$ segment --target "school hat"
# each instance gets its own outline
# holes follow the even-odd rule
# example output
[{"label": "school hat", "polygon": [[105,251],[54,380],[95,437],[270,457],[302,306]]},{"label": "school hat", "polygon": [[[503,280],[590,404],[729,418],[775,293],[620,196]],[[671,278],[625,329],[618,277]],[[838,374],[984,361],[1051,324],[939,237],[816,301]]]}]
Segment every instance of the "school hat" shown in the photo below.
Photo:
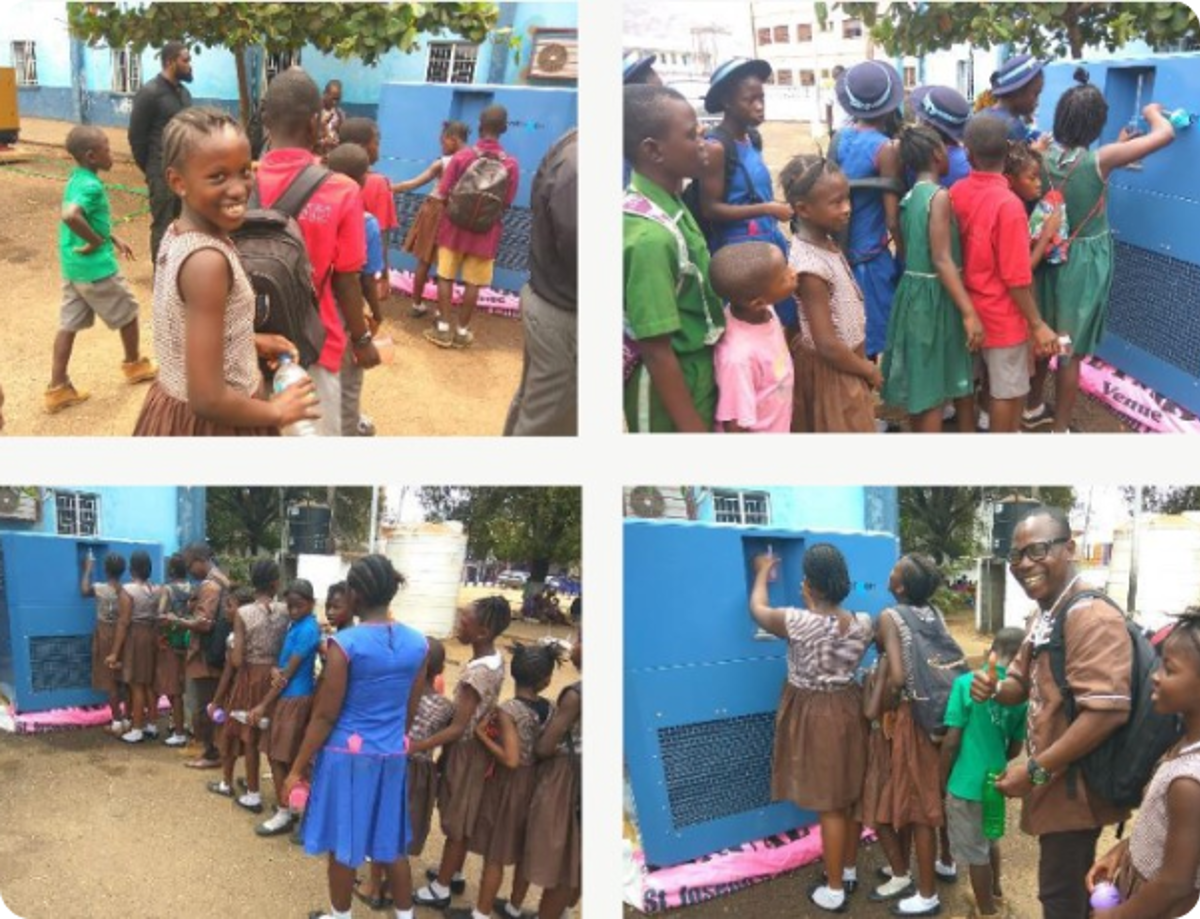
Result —
[{"label": "school hat", "polygon": [[1046,62],[1026,53],[1009,58],[990,78],[992,96],[1000,97],[1014,93],[1028,84],[1042,71]]},{"label": "school hat", "polygon": [[724,94],[729,86],[743,77],[749,75],[757,77],[765,82],[772,76],[772,66],[766,60],[736,57],[722,64],[710,76],[710,87],[704,98],[705,109],[708,113],[717,114],[724,111]]},{"label": "school hat", "polygon": [[657,55],[639,56],[635,50],[627,54],[624,59],[623,76],[623,84],[633,84],[640,83],[646,73],[657,61]]},{"label": "school hat", "polygon": [[955,141],[961,141],[966,124],[971,114],[970,104],[960,93],[951,87],[943,86],[924,85],[915,88],[911,93],[910,99],[914,115],[918,121],[928,124]]},{"label": "school hat", "polygon": [[289,583],[285,592],[285,596],[292,594],[302,597],[307,600],[315,602],[314,588],[310,581],[306,579],[298,578]]},{"label": "school hat", "polygon": [[902,104],[904,95],[902,80],[894,67],[883,61],[872,60],[859,63],[850,68],[836,81],[835,92],[840,105],[847,114],[853,117],[872,119],[892,112]]}]

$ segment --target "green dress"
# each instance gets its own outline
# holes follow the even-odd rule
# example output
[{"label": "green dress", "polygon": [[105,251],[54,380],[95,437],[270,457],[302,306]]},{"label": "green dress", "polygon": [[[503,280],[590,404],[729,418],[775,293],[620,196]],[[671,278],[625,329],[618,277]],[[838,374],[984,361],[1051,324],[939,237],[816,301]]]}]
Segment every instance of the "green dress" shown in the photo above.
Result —
[{"label": "green dress", "polygon": [[1071,242],[1066,262],[1059,265],[1042,264],[1036,272],[1035,283],[1039,309],[1044,320],[1058,333],[1071,336],[1073,354],[1086,355],[1094,353],[1103,334],[1113,274],[1113,249],[1105,201],[1096,207],[1104,195],[1107,183],[1100,176],[1095,152],[1080,148],[1066,149],[1056,144],[1048,151],[1043,163],[1043,182],[1046,187],[1062,189],[1066,201],[1068,224],[1076,234]]},{"label": "green dress", "polygon": [[[934,183],[919,181],[901,202],[900,224],[905,246],[905,271],[898,285],[888,326],[887,341],[882,364],[883,383],[882,396],[886,404],[903,408],[910,415],[920,414],[973,392],[973,360],[968,348],[961,315],[936,273],[929,244],[929,218],[932,199],[942,188]],[[962,264],[959,235],[951,212],[951,250],[956,267]]]}]

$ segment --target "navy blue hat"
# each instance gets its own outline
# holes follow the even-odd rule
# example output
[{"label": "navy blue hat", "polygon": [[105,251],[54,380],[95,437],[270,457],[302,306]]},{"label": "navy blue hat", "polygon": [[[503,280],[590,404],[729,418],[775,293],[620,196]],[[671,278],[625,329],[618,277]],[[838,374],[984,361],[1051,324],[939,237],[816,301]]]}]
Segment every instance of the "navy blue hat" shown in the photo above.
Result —
[{"label": "navy blue hat", "polygon": [[910,97],[913,112],[917,120],[933,127],[946,136],[956,141],[961,141],[965,126],[971,114],[971,108],[965,97],[951,87],[924,85],[913,89]]},{"label": "navy blue hat", "polygon": [[1046,62],[1027,54],[1010,57],[990,78],[992,96],[1000,97],[1014,93],[1028,84],[1041,72]]},{"label": "navy blue hat", "polygon": [[639,56],[637,52],[629,52],[625,57],[623,71],[623,85],[639,84],[657,60],[657,55]]},{"label": "navy blue hat", "polygon": [[738,57],[721,64],[710,77],[710,87],[704,98],[705,110],[713,115],[724,111],[724,93],[730,85],[745,76],[755,76],[764,81],[768,80],[772,74],[771,65],[764,60]]},{"label": "navy blue hat", "polygon": [[859,63],[850,68],[837,80],[835,91],[840,105],[848,115],[857,118],[873,119],[892,112],[902,104],[904,93],[902,81],[894,67],[883,61],[872,60]]}]

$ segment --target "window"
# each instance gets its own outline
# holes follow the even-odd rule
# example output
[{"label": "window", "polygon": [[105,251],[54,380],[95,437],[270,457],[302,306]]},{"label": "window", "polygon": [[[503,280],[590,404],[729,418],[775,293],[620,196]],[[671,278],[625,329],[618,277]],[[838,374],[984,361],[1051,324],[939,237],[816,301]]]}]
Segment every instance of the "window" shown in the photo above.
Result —
[{"label": "window", "polygon": [[784,25],[779,25],[774,27],[773,36],[774,43],[789,43],[790,39],[788,26]]},{"label": "window", "polygon": [[55,491],[56,531],[59,535],[94,536],[99,534],[99,495],[76,492]]},{"label": "window", "polygon": [[18,86],[38,86],[35,41],[17,41],[11,43],[11,53],[12,63],[16,73],[16,82]]},{"label": "window", "polygon": [[799,85],[803,87],[811,87],[815,85],[815,72],[812,70],[799,70]]},{"label": "window", "polygon": [[822,80],[829,80],[831,77],[831,73],[829,69],[826,68],[821,70],[820,75]]},{"label": "window", "polygon": [[847,19],[842,22],[843,39],[857,39],[863,37],[863,31],[862,22],[857,19]]},{"label": "window", "polygon": [[757,39],[759,45],[767,45],[771,44],[771,37],[772,33],[770,28],[765,27],[757,29]]},{"label": "window", "polygon": [[973,101],[975,95],[974,88],[974,70],[971,60],[963,61],[959,60],[956,64],[956,78],[957,88],[962,95],[970,101]]},{"label": "window", "polygon": [[296,51],[266,52],[264,60],[264,65],[266,80],[268,84],[280,73],[290,68],[301,64],[301,50]]},{"label": "window", "polygon": [[813,39],[813,30],[811,24],[798,24],[796,27],[796,41],[800,43],[805,42],[811,42]]},{"label": "window", "polygon": [[792,71],[781,69],[775,72],[776,82],[779,85],[789,86],[793,84],[793,78]]},{"label": "window", "polygon": [[123,48],[111,48],[112,77],[112,93],[131,94],[136,93],[142,84],[140,56],[133,52],[131,45]]},{"label": "window", "polygon": [[765,525],[770,524],[770,502],[768,493],[756,491],[740,491],[714,490],[713,497],[715,516],[718,523]]},{"label": "window", "polygon": [[917,68],[914,66],[905,66],[903,76],[903,84],[906,89],[914,88],[917,84]]},{"label": "window", "polygon": [[472,83],[474,80],[478,49],[477,45],[466,43],[442,42],[430,42],[429,47],[429,56],[426,77],[426,82],[435,83]]}]

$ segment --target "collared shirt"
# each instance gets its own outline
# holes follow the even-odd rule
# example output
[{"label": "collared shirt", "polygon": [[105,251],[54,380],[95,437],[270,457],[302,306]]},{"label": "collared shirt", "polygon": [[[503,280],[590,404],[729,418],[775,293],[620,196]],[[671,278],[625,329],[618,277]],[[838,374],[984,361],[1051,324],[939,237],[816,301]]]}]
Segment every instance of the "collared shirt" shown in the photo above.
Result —
[{"label": "collared shirt", "polygon": [[725,333],[715,347],[714,366],[718,390],[716,421],[730,423],[749,431],[789,433],[792,417],[794,374],[793,362],[781,323],[772,310],[769,322],[754,324],[743,321],[727,310]]},{"label": "collared shirt", "polygon": [[142,86],[134,97],[127,136],[134,158],[142,172],[150,179],[154,170],[159,174],[153,178],[162,179],[163,131],[170,120],[182,110],[192,105],[192,97],[185,85],[173,83],[160,73]]},{"label": "collared shirt", "polygon": [[103,241],[97,249],[87,254],[76,253],[75,248],[85,246],[86,241],[78,235],[62,220],[59,225],[59,249],[61,266],[64,279],[75,282],[95,282],[117,274],[118,267],[111,236],[111,213],[108,198],[102,181],[95,172],[77,166],[71,172],[63,196],[63,206],[77,205],[83,213],[83,218]]},{"label": "collared shirt", "polygon": [[1030,286],[1032,282],[1029,251],[1027,214],[1020,199],[1011,191],[1006,177],[999,173],[975,171],[950,188],[951,203],[958,225],[962,245],[963,281],[984,327],[984,348],[1010,347],[1029,340],[1028,326],[1010,293],[1010,289]]},{"label": "collared shirt", "polygon": [[[498,141],[492,138],[480,138],[474,146],[466,148],[456,153],[445,168],[437,190],[438,197],[448,200],[455,185],[480,152],[493,154],[502,158],[509,176],[505,207],[510,207],[517,193],[519,178],[519,167],[516,160],[507,154]],[[438,246],[457,253],[494,260],[498,252],[503,228],[502,219],[482,234],[454,225],[444,213],[438,230],[437,239]]]},{"label": "collared shirt", "polygon": [[[322,321],[326,334],[326,341],[319,360],[321,366],[335,373],[339,371],[347,340],[342,314],[333,292],[332,273],[360,273],[366,261],[365,209],[359,185],[347,176],[335,174],[328,177],[307,202],[298,219],[312,267],[314,285],[318,291]],[[311,152],[297,148],[285,148],[266,152],[260,161],[257,176],[260,201],[265,208],[274,202],[298,173],[306,166],[318,160]]]},{"label": "collared shirt", "polygon": [[361,192],[365,209],[378,219],[380,230],[385,234],[399,227],[394,198],[389,180],[382,173],[368,172]]},{"label": "collared shirt", "polygon": [[301,663],[280,695],[280,698],[311,696],[315,690],[314,664],[321,638],[320,628],[315,616],[310,614],[303,619],[290,623],[277,659],[277,665],[280,670],[286,669],[292,657],[296,656],[301,658]]},{"label": "collared shirt", "polygon": [[530,198],[532,225],[530,240],[530,285],[539,296],[558,308],[575,312],[577,307],[578,271],[577,235],[578,231],[577,161],[577,131],[572,130],[555,144],[543,159],[534,178]]}]

